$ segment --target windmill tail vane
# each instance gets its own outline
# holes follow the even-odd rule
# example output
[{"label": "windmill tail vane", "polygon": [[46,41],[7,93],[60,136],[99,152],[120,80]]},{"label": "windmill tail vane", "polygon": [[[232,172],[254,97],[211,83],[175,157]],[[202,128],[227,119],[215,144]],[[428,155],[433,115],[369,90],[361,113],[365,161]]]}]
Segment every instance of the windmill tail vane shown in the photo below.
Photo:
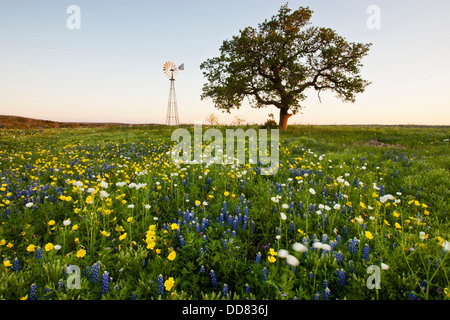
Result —
[{"label": "windmill tail vane", "polygon": [[178,70],[184,70],[184,63],[177,67],[173,62],[169,61],[164,64],[163,69],[164,74],[169,78],[170,82],[170,87],[167,112],[166,121],[166,125],[171,125],[171,121],[173,120],[174,124],[177,125],[179,124],[178,111],[176,98],[174,81]]}]

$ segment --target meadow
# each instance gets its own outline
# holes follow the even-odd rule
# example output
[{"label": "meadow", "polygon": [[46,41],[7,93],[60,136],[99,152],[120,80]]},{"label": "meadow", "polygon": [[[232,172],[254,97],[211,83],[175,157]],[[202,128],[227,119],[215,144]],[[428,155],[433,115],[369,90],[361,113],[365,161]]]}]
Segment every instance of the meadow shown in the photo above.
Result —
[{"label": "meadow", "polygon": [[[449,198],[450,184],[449,129],[445,127],[383,126],[290,126],[286,132],[280,132],[280,168],[275,176],[260,175],[261,164],[209,165],[205,164],[177,165],[171,161],[170,152],[175,143],[169,140],[174,127],[154,126],[123,127],[35,129],[1,129],[0,134],[0,250],[2,261],[0,268],[0,300],[95,299],[232,299],[383,300],[450,299],[450,239]],[[72,275],[66,274],[69,265],[80,268],[79,287],[71,288]],[[371,265],[379,268],[378,289],[368,285]]]}]

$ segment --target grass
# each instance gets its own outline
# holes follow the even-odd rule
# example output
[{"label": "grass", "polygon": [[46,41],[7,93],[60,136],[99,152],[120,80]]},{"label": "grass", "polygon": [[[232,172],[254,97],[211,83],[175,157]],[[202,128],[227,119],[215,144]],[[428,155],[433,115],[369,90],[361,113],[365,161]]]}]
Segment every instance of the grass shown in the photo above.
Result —
[{"label": "grass", "polygon": [[[449,265],[448,260],[450,167],[448,127],[369,126],[292,126],[280,134],[280,169],[275,176],[260,176],[258,165],[175,165],[170,158],[172,126],[152,126],[0,130],[0,248],[3,264],[0,268],[0,299],[365,299],[449,299]],[[368,266],[389,266],[381,270],[381,289],[367,289]],[[80,267],[80,289],[68,289],[67,265]],[[302,243],[308,251],[299,253],[293,249],[293,243]],[[278,256],[287,250],[289,259]]]}]

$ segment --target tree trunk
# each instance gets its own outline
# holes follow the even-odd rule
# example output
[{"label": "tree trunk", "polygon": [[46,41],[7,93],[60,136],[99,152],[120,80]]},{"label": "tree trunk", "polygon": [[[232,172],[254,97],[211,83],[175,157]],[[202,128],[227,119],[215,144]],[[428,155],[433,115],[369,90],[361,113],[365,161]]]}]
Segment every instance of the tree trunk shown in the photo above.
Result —
[{"label": "tree trunk", "polygon": [[286,130],[287,128],[288,119],[294,114],[289,114],[287,109],[280,108],[280,112],[279,127],[282,130]]}]

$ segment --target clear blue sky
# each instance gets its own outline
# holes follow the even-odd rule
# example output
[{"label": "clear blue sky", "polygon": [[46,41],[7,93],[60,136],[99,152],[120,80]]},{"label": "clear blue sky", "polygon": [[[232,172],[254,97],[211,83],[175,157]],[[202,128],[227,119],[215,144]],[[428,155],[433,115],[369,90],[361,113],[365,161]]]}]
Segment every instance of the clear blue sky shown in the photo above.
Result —
[{"label": "clear blue sky", "polygon": [[[251,123],[262,123],[272,110],[278,120],[277,108],[255,109],[244,106],[228,115],[215,109],[211,100],[199,100],[204,80],[199,64],[205,60],[218,55],[223,40],[229,39],[245,26],[254,26],[276,14],[279,8],[287,2],[272,0],[194,0],[190,1],[86,0],[0,0],[0,114],[17,115],[59,121],[93,121],[141,123],[164,123],[170,83],[161,70],[166,60],[185,65],[185,70],[178,73],[176,88],[180,121],[186,123],[205,120],[206,115],[216,112],[222,123],[229,123],[237,114]],[[292,117],[289,123],[314,124],[450,124],[450,64],[449,59],[450,1],[382,0],[323,0],[319,1],[289,1],[289,7],[309,6],[313,11],[312,24],[332,28],[350,41],[374,43],[368,56],[364,60],[363,77],[373,83],[353,104],[343,103],[332,95],[323,95],[321,104],[314,92],[310,92],[303,113]],[[81,30],[70,30],[66,27],[67,7],[73,4],[81,8]],[[366,23],[369,15],[366,11],[369,5],[377,5],[381,10],[381,29],[370,30]]]}]

